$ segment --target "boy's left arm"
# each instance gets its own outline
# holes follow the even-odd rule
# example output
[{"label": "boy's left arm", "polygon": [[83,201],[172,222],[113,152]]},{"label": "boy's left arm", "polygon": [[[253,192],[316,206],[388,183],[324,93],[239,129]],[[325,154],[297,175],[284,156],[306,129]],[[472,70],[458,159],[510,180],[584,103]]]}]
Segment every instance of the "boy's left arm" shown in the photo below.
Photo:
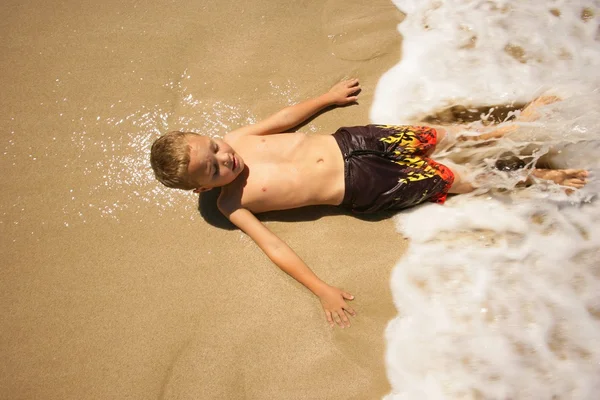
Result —
[{"label": "boy's left arm", "polygon": [[243,127],[233,131],[226,136],[232,138],[245,135],[264,135],[283,132],[298,125],[322,109],[332,105],[344,105],[356,101],[360,87],[358,79],[353,79],[340,82],[332,87],[329,91],[319,96],[285,108],[263,120],[255,124]]},{"label": "boy's left arm", "polygon": [[319,297],[328,322],[332,327],[335,321],[340,327],[351,326],[347,314],[355,316],[355,311],[347,304],[346,300],[352,300],[354,296],[338,288],[329,285],[320,279],[289,246],[272,232],[248,210],[241,207],[236,196],[228,196],[228,193],[222,192],[218,202],[219,210],[235,225],[248,235],[278,267],[302,284]]}]

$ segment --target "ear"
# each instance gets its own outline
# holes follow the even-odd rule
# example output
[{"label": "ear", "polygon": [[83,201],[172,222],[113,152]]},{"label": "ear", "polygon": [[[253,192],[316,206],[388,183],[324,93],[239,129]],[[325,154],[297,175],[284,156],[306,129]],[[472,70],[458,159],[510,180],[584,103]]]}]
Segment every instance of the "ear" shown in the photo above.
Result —
[{"label": "ear", "polygon": [[199,193],[211,190],[213,188],[200,187],[199,188],[193,189],[193,192],[197,194],[199,194]]}]

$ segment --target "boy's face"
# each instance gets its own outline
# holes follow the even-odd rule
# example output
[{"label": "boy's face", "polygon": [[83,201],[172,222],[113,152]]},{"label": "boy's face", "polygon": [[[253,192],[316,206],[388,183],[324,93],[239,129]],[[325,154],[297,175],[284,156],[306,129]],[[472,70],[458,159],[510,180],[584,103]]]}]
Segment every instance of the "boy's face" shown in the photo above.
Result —
[{"label": "boy's face", "polygon": [[242,159],[227,143],[220,139],[194,135],[190,135],[187,139],[187,142],[190,147],[190,161],[188,167],[188,173],[192,181],[196,186],[195,192],[199,192],[226,185],[232,182],[243,170],[245,165]]}]

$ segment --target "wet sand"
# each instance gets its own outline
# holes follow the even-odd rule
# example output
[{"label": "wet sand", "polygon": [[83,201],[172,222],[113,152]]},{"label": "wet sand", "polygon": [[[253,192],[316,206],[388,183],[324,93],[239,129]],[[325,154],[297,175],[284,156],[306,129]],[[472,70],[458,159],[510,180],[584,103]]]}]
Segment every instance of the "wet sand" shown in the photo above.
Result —
[{"label": "wet sand", "polygon": [[211,225],[199,214],[197,196],[162,189],[152,180],[148,159],[149,144],[164,130],[187,129],[217,135],[323,91],[344,77],[360,77],[363,87],[359,105],[325,112],[300,129],[329,133],[341,126],[365,124],[378,76],[400,60],[400,38],[395,29],[402,16],[389,0],[357,1],[252,2],[252,7],[238,2],[105,2],[94,6],[72,1],[56,4],[10,0],[1,4],[2,127],[1,259],[0,399],[204,398],[375,399],[390,391],[385,372],[383,330],[395,313],[388,285],[390,271],[406,247],[390,220],[365,221],[319,208],[269,216],[268,226],[290,244],[323,280],[354,293],[357,315],[350,330],[329,329],[317,298],[271,263],[242,232]]}]

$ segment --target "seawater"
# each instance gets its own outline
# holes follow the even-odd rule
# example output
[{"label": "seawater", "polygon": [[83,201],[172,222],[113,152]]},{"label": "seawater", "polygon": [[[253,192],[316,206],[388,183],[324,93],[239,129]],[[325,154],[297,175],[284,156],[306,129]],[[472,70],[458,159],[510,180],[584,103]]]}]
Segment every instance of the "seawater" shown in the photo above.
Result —
[{"label": "seawater", "polygon": [[[600,2],[579,0],[517,2],[513,1],[428,1],[394,0],[397,7],[408,15],[398,28],[404,39],[402,60],[380,79],[371,113],[373,123],[412,123],[450,106],[462,104],[465,108],[529,102],[542,93],[557,95],[563,100],[539,108],[539,119],[530,122],[506,121],[502,125],[516,124],[519,129],[486,146],[458,145],[443,150],[438,155],[464,164],[481,183],[475,194],[452,197],[444,206],[427,204],[395,216],[398,232],[411,238],[409,250],[396,266],[391,277],[391,287],[398,315],[387,327],[386,365],[392,390],[385,399],[595,399],[600,388],[600,206],[597,196],[599,191],[600,109]],[[585,189],[569,194],[559,185],[538,181],[526,188],[518,186],[539,160],[555,168],[586,168],[592,173]],[[493,168],[495,161],[508,153],[527,160],[526,168],[506,173]],[[496,128],[485,124],[485,115],[468,128],[484,131]]]}]

